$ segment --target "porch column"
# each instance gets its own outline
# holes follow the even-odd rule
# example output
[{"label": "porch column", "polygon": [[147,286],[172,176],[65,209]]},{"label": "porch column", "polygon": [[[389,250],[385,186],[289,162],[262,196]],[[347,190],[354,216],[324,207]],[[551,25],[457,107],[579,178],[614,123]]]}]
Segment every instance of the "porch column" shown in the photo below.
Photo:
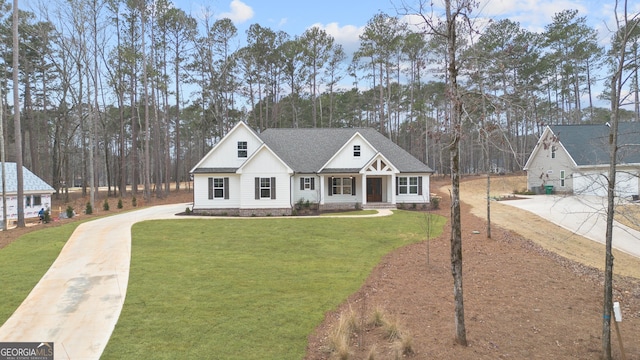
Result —
[{"label": "porch column", "polygon": [[325,196],[326,192],[325,189],[325,179],[324,175],[320,175],[319,188],[320,193],[319,202],[320,205],[324,205],[325,200]]},{"label": "porch column", "polygon": [[393,173],[391,175],[391,182],[390,186],[391,190],[391,199],[390,203],[395,205],[396,203],[396,175],[397,174]]},{"label": "porch column", "polygon": [[367,204],[367,183],[366,178],[367,180],[366,172],[362,173],[361,181],[361,185],[362,199],[362,204],[363,206]]}]

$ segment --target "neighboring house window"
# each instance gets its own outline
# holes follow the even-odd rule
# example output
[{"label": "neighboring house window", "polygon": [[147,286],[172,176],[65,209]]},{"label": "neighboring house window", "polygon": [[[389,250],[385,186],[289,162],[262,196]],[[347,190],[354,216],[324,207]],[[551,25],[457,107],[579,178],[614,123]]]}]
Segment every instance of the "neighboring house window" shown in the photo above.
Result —
[{"label": "neighboring house window", "polygon": [[304,177],[300,178],[300,190],[315,190],[315,178],[311,177]]},{"label": "neighboring house window", "polygon": [[31,202],[31,196],[27,196],[25,197],[26,201],[26,207],[30,207],[32,206],[31,204],[32,200]]},{"label": "neighboring house window", "polygon": [[245,141],[238,141],[237,145],[238,151],[238,158],[246,158],[247,156],[247,142]]},{"label": "neighboring house window", "polygon": [[331,186],[329,196],[334,194],[339,195],[341,194],[346,195],[355,195],[355,183],[351,177],[345,178],[338,178],[334,177],[330,178],[330,182]]},{"label": "neighboring house window", "polygon": [[39,195],[34,195],[33,198],[33,206],[40,206],[42,205],[41,196]]},{"label": "neighboring house window", "polygon": [[214,178],[208,178],[208,199],[229,199],[229,178],[227,177],[224,178],[218,177]]},{"label": "neighboring house window", "polygon": [[255,177],[255,200],[264,199],[276,199],[276,177],[267,178],[263,178]]},{"label": "neighboring house window", "polygon": [[554,159],[556,158],[556,146],[552,146],[551,149],[551,158]]},{"label": "neighboring house window", "polygon": [[565,172],[566,171],[562,170],[560,172],[560,186],[563,187],[565,186]]},{"label": "neighboring house window", "polygon": [[396,194],[399,195],[413,194],[416,195],[422,195],[422,177],[398,177],[396,180]]},{"label": "neighboring house window", "polygon": [[361,146],[359,145],[354,145],[353,147],[354,153],[354,157],[360,157],[361,153]]}]

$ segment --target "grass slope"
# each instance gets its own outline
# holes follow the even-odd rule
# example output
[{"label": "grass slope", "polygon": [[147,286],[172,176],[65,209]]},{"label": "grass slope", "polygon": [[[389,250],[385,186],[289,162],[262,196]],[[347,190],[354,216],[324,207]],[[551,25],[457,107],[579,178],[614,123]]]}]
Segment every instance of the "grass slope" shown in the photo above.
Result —
[{"label": "grass slope", "polygon": [[[241,219],[160,221],[144,222],[134,226],[131,270],[126,302],[118,323],[102,359],[136,359],[140,358],[173,359],[203,358],[220,359],[299,359],[304,356],[308,334],[322,321],[325,312],[334,308],[357,290],[383,255],[403,245],[426,239],[426,215],[422,213],[397,211],[395,215],[381,218],[271,219]],[[430,236],[434,237],[441,233],[445,218],[434,217]]]},{"label": "grass slope", "polygon": [[23,301],[49,268],[59,254],[64,245],[80,222],[76,222],[57,227],[53,227],[26,234],[0,251],[0,272],[1,276],[0,285],[2,292],[2,301],[0,301],[0,324],[4,323],[13,313]]}]

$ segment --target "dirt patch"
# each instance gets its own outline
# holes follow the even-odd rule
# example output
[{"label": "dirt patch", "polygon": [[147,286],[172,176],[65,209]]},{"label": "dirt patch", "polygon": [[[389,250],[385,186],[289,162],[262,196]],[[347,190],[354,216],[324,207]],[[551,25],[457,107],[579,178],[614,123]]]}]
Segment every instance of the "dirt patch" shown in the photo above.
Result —
[{"label": "dirt patch", "polygon": [[[332,336],[340,326],[340,318],[355,317],[363,325],[350,330],[348,359],[391,359],[395,358],[438,359],[599,359],[601,350],[603,280],[601,270],[558,254],[571,252],[584,245],[591,248],[574,255],[590,263],[604,262],[604,251],[588,246],[594,242],[565,234],[551,235],[559,228],[541,219],[532,219],[528,212],[492,202],[492,237],[487,239],[486,222],[486,179],[471,179],[462,183],[462,200],[465,318],[469,347],[454,344],[454,335],[452,278],[450,267],[449,224],[442,236],[429,242],[411,245],[386,255],[360,289],[335,311],[327,313],[324,321],[310,337],[306,359],[326,359],[337,358]],[[640,280],[616,275],[614,301],[619,301],[623,309],[623,321],[619,326],[628,359],[640,359],[640,345],[637,340],[640,329]],[[401,354],[397,341],[391,341],[380,334],[383,328],[367,325],[375,309],[381,309],[398,323],[406,337],[411,337],[411,353]],[[492,195],[511,194],[523,180],[501,177],[494,181]],[[449,218],[450,204],[447,185],[437,182],[431,185],[442,195],[440,214]],[[628,265],[621,265],[616,255],[616,270],[624,266],[640,268],[640,262],[630,259]],[[616,337],[612,332],[612,344],[614,356],[621,359]]]}]

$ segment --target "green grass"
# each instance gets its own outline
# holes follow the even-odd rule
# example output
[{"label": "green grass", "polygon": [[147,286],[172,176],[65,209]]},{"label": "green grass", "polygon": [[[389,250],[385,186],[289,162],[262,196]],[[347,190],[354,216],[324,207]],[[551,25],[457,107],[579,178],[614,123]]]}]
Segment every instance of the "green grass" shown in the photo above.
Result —
[{"label": "green grass", "polygon": [[[308,335],[322,320],[325,312],[334,308],[359,288],[383,255],[403,245],[424,240],[426,217],[424,213],[397,211],[394,216],[374,218],[303,219],[230,219],[155,221],[136,224],[133,229],[132,261],[129,285],[124,309],[102,359],[136,359],[143,358],[166,359],[301,359],[304,355]],[[435,217],[430,238],[440,235],[445,218]]]},{"label": "green grass", "polygon": [[80,222],[75,222],[57,227],[52,227],[28,233],[6,247],[0,250],[0,286],[2,293],[2,299],[0,303],[0,325],[6,321],[23,301],[56,259],[62,248]]}]

